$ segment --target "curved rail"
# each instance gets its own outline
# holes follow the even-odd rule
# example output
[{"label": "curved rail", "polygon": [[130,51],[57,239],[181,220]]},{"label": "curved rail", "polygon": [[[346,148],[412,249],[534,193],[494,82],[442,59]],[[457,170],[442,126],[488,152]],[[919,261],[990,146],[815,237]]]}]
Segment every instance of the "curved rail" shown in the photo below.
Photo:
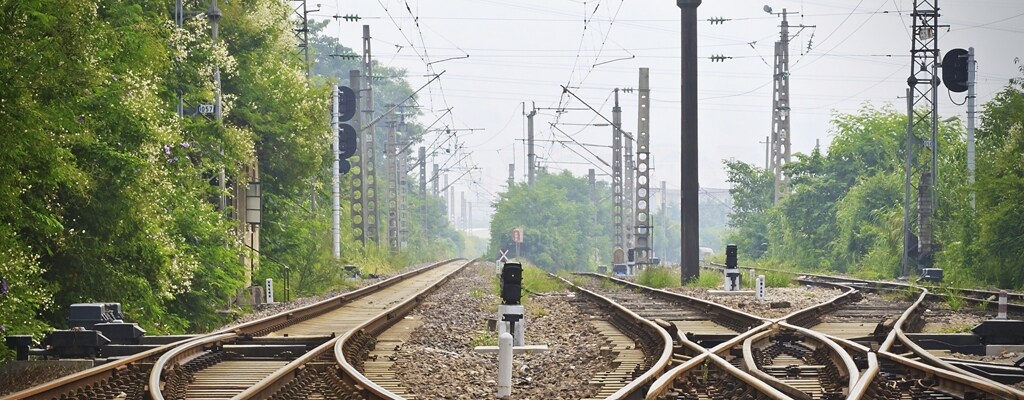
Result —
[{"label": "curved rail", "polygon": [[748,313],[730,308],[720,304],[705,300],[681,294],[648,287],[624,280],[604,275],[593,273],[577,273],[577,275],[609,280],[618,284],[638,290],[642,290],[662,298],[685,304],[689,307],[695,309],[703,310],[709,314],[713,314],[726,317],[728,321],[726,323],[729,327],[737,332],[741,332],[746,331],[762,323],[763,319]]},{"label": "curved rail", "polygon": [[[588,297],[600,304],[613,308],[618,315],[622,316],[629,322],[641,326],[648,334],[655,335],[661,339],[662,343],[661,350],[654,353],[659,353],[657,360],[647,371],[605,399],[614,400],[625,399],[640,392],[643,387],[654,380],[668,368],[673,356],[672,337],[663,329],[653,322],[638,315],[606,297],[575,285],[563,278],[550,275],[564,282],[575,291]],[[645,353],[654,349],[646,349]]]},{"label": "curved rail", "polygon": [[150,373],[148,383],[150,396],[152,400],[164,400],[163,391],[162,378],[165,371],[170,372],[177,368],[187,360],[192,358],[205,351],[206,347],[217,344],[237,338],[237,335],[233,333],[220,333],[197,339],[176,347],[163,354],[154,365]]},{"label": "curved rail", "polygon": [[314,318],[353,300],[383,289],[408,277],[416,275],[437,266],[458,260],[457,258],[443,261],[410,271],[350,292],[345,293],[319,302],[235,326],[222,329],[200,337],[185,339],[152,349],[112,362],[67,376],[59,379],[0,398],[4,400],[25,399],[55,399],[68,396],[89,397],[90,389],[106,382],[116,381],[135,382],[131,386],[138,389],[140,393],[146,391],[145,386],[150,377],[149,364],[157,362],[161,356],[174,349],[213,336],[224,334],[233,334],[237,336],[259,336],[288,325]]}]

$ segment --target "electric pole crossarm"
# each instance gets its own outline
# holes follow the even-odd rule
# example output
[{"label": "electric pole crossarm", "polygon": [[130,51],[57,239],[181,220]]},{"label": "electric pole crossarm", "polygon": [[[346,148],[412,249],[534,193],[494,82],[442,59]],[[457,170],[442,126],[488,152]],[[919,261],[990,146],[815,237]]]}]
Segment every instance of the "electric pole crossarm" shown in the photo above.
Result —
[{"label": "electric pole crossarm", "polygon": [[627,139],[631,141],[636,141],[629,133],[622,130],[620,126],[607,118],[566,87],[567,86],[561,85],[564,92],[571,95],[582,103],[588,108],[604,120],[609,124],[620,131]]},{"label": "electric pole crossarm", "polygon": [[403,104],[407,101],[411,99],[422,90],[441,77],[446,71],[443,71],[436,75],[415,91],[404,99],[390,108],[381,115],[377,117],[369,123],[358,130],[362,132],[375,126],[380,120],[389,115],[390,115]]}]

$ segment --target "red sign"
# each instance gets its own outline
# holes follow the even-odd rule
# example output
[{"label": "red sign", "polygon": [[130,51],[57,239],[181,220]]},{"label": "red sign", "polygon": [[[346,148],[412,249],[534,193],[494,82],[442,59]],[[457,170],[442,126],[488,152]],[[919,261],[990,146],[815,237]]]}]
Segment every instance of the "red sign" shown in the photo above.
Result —
[{"label": "red sign", "polygon": [[518,243],[522,243],[523,241],[523,230],[520,228],[514,228],[511,233],[512,239],[513,242]]}]

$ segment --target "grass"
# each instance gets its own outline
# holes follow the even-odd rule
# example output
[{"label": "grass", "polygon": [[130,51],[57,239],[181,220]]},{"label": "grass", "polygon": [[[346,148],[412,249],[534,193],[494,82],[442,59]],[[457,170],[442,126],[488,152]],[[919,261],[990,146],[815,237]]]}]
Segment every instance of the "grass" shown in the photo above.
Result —
[{"label": "grass", "polygon": [[564,283],[556,279],[551,277],[543,270],[535,266],[528,264],[524,264],[523,275],[523,285],[524,289],[534,293],[545,293],[562,291],[566,288]]},{"label": "grass", "polygon": [[671,270],[661,267],[651,267],[641,271],[637,277],[637,283],[646,286],[653,288],[679,287],[679,277]]},{"label": "grass", "polygon": [[940,333],[967,333],[972,331],[973,326],[969,324],[964,325],[946,326],[939,330]]},{"label": "grass", "polygon": [[765,285],[768,287],[773,287],[778,288],[794,286],[793,275],[785,273],[779,272],[768,271],[764,271],[765,279]]},{"label": "grass", "polygon": [[945,295],[945,301],[947,305],[950,309],[954,311],[958,311],[962,309],[966,303],[966,302],[961,295],[959,290],[951,287],[946,287],[943,291]]},{"label": "grass", "polygon": [[477,331],[476,335],[474,335],[471,341],[471,347],[484,346],[497,346],[498,342],[497,335],[487,331],[485,330],[481,331]]},{"label": "grass", "polygon": [[702,273],[695,279],[687,282],[686,286],[691,287],[700,287],[713,289],[718,288],[722,288],[724,283],[724,277],[718,273]]}]

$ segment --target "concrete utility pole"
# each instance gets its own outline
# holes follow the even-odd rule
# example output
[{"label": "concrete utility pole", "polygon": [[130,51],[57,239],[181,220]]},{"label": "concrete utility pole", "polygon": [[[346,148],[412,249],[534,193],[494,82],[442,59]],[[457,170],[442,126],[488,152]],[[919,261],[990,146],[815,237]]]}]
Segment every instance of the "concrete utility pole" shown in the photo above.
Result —
[{"label": "concrete utility pole", "polygon": [[467,206],[465,198],[465,192],[460,192],[461,205],[460,224],[461,230],[464,232],[468,231]]},{"label": "concrete utility pole", "polygon": [[789,39],[787,11],[783,8],[780,40],[775,43],[775,51],[773,81],[773,112],[771,128],[772,155],[770,166],[775,177],[774,188],[774,203],[778,202],[787,190],[788,182],[782,171],[784,164],[788,164],[791,159],[790,123],[789,68]]},{"label": "concrete utility pole", "polygon": [[622,159],[621,109],[619,105],[618,88],[614,92],[614,99],[612,129],[612,198],[613,202],[612,219],[612,238],[613,264],[625,264],[625,230],[623,222],[624,216],[623,202]]},{"label": "concrete utility pole", "polygon": [[974,186],[975,178],[975,123],[976,111],[975,107],[976,95],[976,64],[974,47],[969,47],[968,52],[968,77],[967,116],[967,159],[968,181],[971,188],[970,193],[970,203],[973,210],[976,206],[976,202]]},{"label": "concrete utility pole", "polygon": [[367,244],[368,232],[370,228],[370,216],[368,211],[371,200],[375,201],[375,196],[371,196],[368,184],[369,171],[373,166],[368,160],[366,148],[366,135],[358,132],[362,126],[362,113],[359,109],[362,102],[361,83],[362,77],[359,70],[352,70],[350,73],[349,84],[356,96],[357,111],[353,117],[351,122],[357,130],[357,157],[350,159],[352,166],[350,183],[350,189],[353,194],[350,210],[350,218],[356,239],[365,247]]},{"label": "concrete utility pole", "polygon": [[698,194],[699,190],[698,175],[698,155],[697,44],[697,7],[701,4],[701,0],[677,0],[677,5],[681,10],[681,132],[681,277],[683,283],[699,277],[699,215]]},{"label": "concrete utility pole", "polygon": [[764,166],[765,170],[769,170],[770,166],[770,145],[771,143],[770,136],[766,136],[765,140],[758,143],[766,145],[765,146],[765,162]]},{"label": "concrete utility pole", "polygon": [[362,163],[366,171],[363,175],[365,183],[365,188],[362,193],[364,200],[363,205],[363,218],[366,222],[364,243],[371,242],[379,244],[380,232],[380,223],[377,173],[379,165],[377,158],[375,134],[376,126],[367,127],[362,125],[364,123],[368,124],[374,120],[373,81],[370,29],[369,25],[363,25],[362,43],[363,47],[362,60],[362,75],[364,84],[361,89],[364,94],[362,110],[363,118],[360,122],[359,136],[362,152],[366,158]]},{"label": "concrete utility pole", "polygon": [[650,151],[649,147],[650,139],[650,101],[649,68],[639,68],[638,98],[638,125],[636,138],[637,144],[636,188],[635,193],[636,197],[634,226],[635,232],[635,263],[640,270],[650,263],[652,248],[651,231],[654,227],[650,212]]},{"label": "concrete utility pole", "polygon": [[[215,121],[219,127],[222,123],[223,119],[222,106],[222,100],[221,79],[219,65],[214,65],[214,107]],[[211,39],[214,46],[218,43],[219,29],[219,23],[222,17],[222,13],[217,6],[217,0],[211,0],[208,16],[211,26]],[[221,166],[218,174],[219,204],[219,209],[222,213],[227,211],[226,181],[225,168]],[[223,148],[219,150],[223,155]]]},{"label": "concrete utility pole", "polygon": [[[596,211],[600,208],[597,203],[596,178],[596,170],[592,168],[588,170],[589,196],[591,202],[594,206]],[[597,221],[597,212],[595,212],[594,220]]]},{"label": "concrete utility pole", "polygon": [[529,187],[533,187],[535,175],[536,157],[534,146],[534,118],[537,112],[537,109],[533,109],[527,114],[528,124],[528,136],[527,140],[528,144],[528,167],[527,165],[528,177],[527,182]]},{"label": "concrete utility pole", "polygon": [[661,246],[661,251],[658,253],[663,260],[668,253],[668,234],[669,230],[667,220],[668,222],[667,209],[668,200],[667,187],[667,182],[663,180],[661,183],[661,210],[662,220],[659,221],[662,228],[662,239],[660,239]]},{"label": "concrete utility pole", "polygon": [[[939,78],[937,72],[939,64],[938,31],[944,25],[939,25],[939,13],[938,0],[914,0],[911,58],[911,74],[908,80],[908,137],[906,153],[908,158],[905,179],[904,242],[903,275],[910,273],[910,267],[921,268],[930,267],[933,256],[931,247],[932,239],[932,232],[930,224],[918,224],[919,234],[916,239],[917,247],[912,246],[915,241],[911,225],[913,212],[911,208],[914,203],[907,194],[912,192],[911,187],[917,175],[923,176],[927,175],[928,179],[920,182],[927,183],[928,195],[926,199],[918,199],[917,218],[919,222],[929,221],[935,204],[939,201],[936,196],[938,142],[938,115],[937,110]],[[910,161],[919,153],[928,157],[922,171],[918,172],[919,163]],[[925,148],[931,151],[921,151],[914,147],[915,143],[924,143]],[[920,131],[930,131],[930,137],[918,138]],[[919,186],[918,193],[923,193]]]},{"label": "concrete utility pole", "polygon": [[429,234],[427,212],[426,205],[427,201],[426,190],[426,147],[420,146],[418,152],[419,178],[420,212],[423,219],[423,224],[422,226],[424,233]]},{"label": "concrete utility pole", "polygon": [[509,174],[507,182],[507,189],[511,189],[514,183],[515,164],[510,162],[509,167]]},{"label": "concrete utility pole", "polygon": [[387,123],[388,128],[386,149],[389,156],[387,160],[387,170],[388,182],[386,182],[388,189],[388,238],[389,248],[392,252],[396,252],[400,250],[399,197],[399,190],[400,178],[399,180],[398,150],[396,128],[397,121],[392,115]]},{"label": "concrete utility pole", "polygon": [[433,165],[433,170],[431,182],[432,184],[432,196],[436,198],[439,196],[439,165],[435,163]]},{"label": "concrete utility pole", "polygon": [[332,253],[335,259],[340,259],[340,163],[338,143],[339,143],[339,87],[334,84],[332,94],[331,113],[332,143],[331,141],[332,164],[332,240]]}]

